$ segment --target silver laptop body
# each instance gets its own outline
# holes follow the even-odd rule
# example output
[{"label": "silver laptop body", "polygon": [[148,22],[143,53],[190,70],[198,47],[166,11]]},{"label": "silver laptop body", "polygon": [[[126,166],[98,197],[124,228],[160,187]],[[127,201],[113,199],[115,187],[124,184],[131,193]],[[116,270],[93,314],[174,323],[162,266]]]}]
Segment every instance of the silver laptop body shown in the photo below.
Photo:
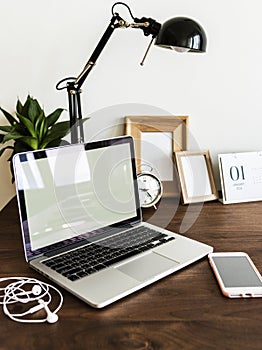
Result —
[{"label": "silver laptop body", "polygon": [[[106,140],[97,141],[17,154],[13,159],[22,234],[26,260],[33,268],[93,307],[101,308],[120,299],[202,258],[214,250],[207,245],[142,221],[137,184],[133,140],[129,135]],[[157,232],[157,238],[150,241],[149,248],[136,250],[134,241],[138,230],[141,237],[145,237],[144,232]],[[89,263],[89,253],[101,259],[96,265]],[[72,260],[69,267],[63,265],[65,258],[69,255]],[[104,262],[105,256],[109,256],[109,262]],[[84,265],[83,271],[79,272],[80,265]],[[81,264],[77,261],[81,252]]]}]

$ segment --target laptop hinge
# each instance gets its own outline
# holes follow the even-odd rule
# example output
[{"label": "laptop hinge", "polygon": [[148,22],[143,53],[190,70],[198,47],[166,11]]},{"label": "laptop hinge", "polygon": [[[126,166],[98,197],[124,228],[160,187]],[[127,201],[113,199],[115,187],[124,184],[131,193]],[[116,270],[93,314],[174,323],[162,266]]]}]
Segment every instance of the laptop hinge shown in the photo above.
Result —
[{"label": "laptop hinge", "polygon": [[143,223],[139,220],[136,221],[131,223],[130,226],[133,227],[138,226],[136,225]]},{"label": "laptop hinge", "polygon": [[27,261],[29,262],[41,257],[45,255],[42,253],[40,254],[39,254],[29,257],[27,257]]}]

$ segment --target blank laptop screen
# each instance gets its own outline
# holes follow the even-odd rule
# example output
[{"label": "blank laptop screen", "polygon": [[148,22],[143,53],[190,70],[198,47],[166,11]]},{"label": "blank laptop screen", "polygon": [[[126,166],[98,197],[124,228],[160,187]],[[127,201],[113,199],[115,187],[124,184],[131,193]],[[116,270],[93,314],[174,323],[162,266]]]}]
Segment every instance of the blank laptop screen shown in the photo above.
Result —
[{"label": "blank laptop screen", "polygon": [[133,166],[130,142],[130,138],[127,138],[129,142],[108,142],[99,142],[87,144],[79,144],[46,150],[20,154],[14,162],[16,175],[16,183],[22,204],[23,228],[26,232],[30,250],[36,251],[47,246],[85,234],[91,235],[103,228],[119,223],[127,222],[131,219],[137,217],[139,208],[135,185],[135,173]]}]

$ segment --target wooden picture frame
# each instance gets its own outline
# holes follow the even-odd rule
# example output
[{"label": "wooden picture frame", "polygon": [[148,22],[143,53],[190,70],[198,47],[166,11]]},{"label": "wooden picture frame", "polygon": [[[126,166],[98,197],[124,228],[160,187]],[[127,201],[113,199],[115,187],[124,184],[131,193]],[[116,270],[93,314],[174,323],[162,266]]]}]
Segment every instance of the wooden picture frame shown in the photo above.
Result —
[{"label": "wooden picture frame", "polygon": [[175,152],[174,155],[181,187],[181,199],[183,204],[195,203],[214,200],[218,199],[218,193],[215,185],[213,171],[209,151],[197,151],[193,152],[189,151],[183,152]]},{"label": "wooden picture frame", "polygon": [[173,152],[186,150],[188,141],[188,116],[125,116],[125,133],[132,136],[134,140],[136,159],[137,171],[141,173],[141,165],[147,164],[153,169],[153,173],[159,177],[163,185],[163,196],[179,196],[179,187],[174,165],[173,160]]}]

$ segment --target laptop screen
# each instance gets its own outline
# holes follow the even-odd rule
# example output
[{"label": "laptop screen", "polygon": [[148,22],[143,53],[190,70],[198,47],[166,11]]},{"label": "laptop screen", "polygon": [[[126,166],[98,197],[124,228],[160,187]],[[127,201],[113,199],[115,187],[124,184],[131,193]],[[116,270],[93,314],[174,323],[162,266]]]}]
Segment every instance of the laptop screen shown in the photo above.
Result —
[{"label": "laptop screen", "polygon": [[15,176],[26,256],[28,260],[52,249],[56,249],[85,239],[103,234],[116,227],[120,227],[141,220],[139,200],[137,188],[133,141],[130,136],[92,142],[85,144],[77,144],[44,150],[21,153],[14,157]]}]

